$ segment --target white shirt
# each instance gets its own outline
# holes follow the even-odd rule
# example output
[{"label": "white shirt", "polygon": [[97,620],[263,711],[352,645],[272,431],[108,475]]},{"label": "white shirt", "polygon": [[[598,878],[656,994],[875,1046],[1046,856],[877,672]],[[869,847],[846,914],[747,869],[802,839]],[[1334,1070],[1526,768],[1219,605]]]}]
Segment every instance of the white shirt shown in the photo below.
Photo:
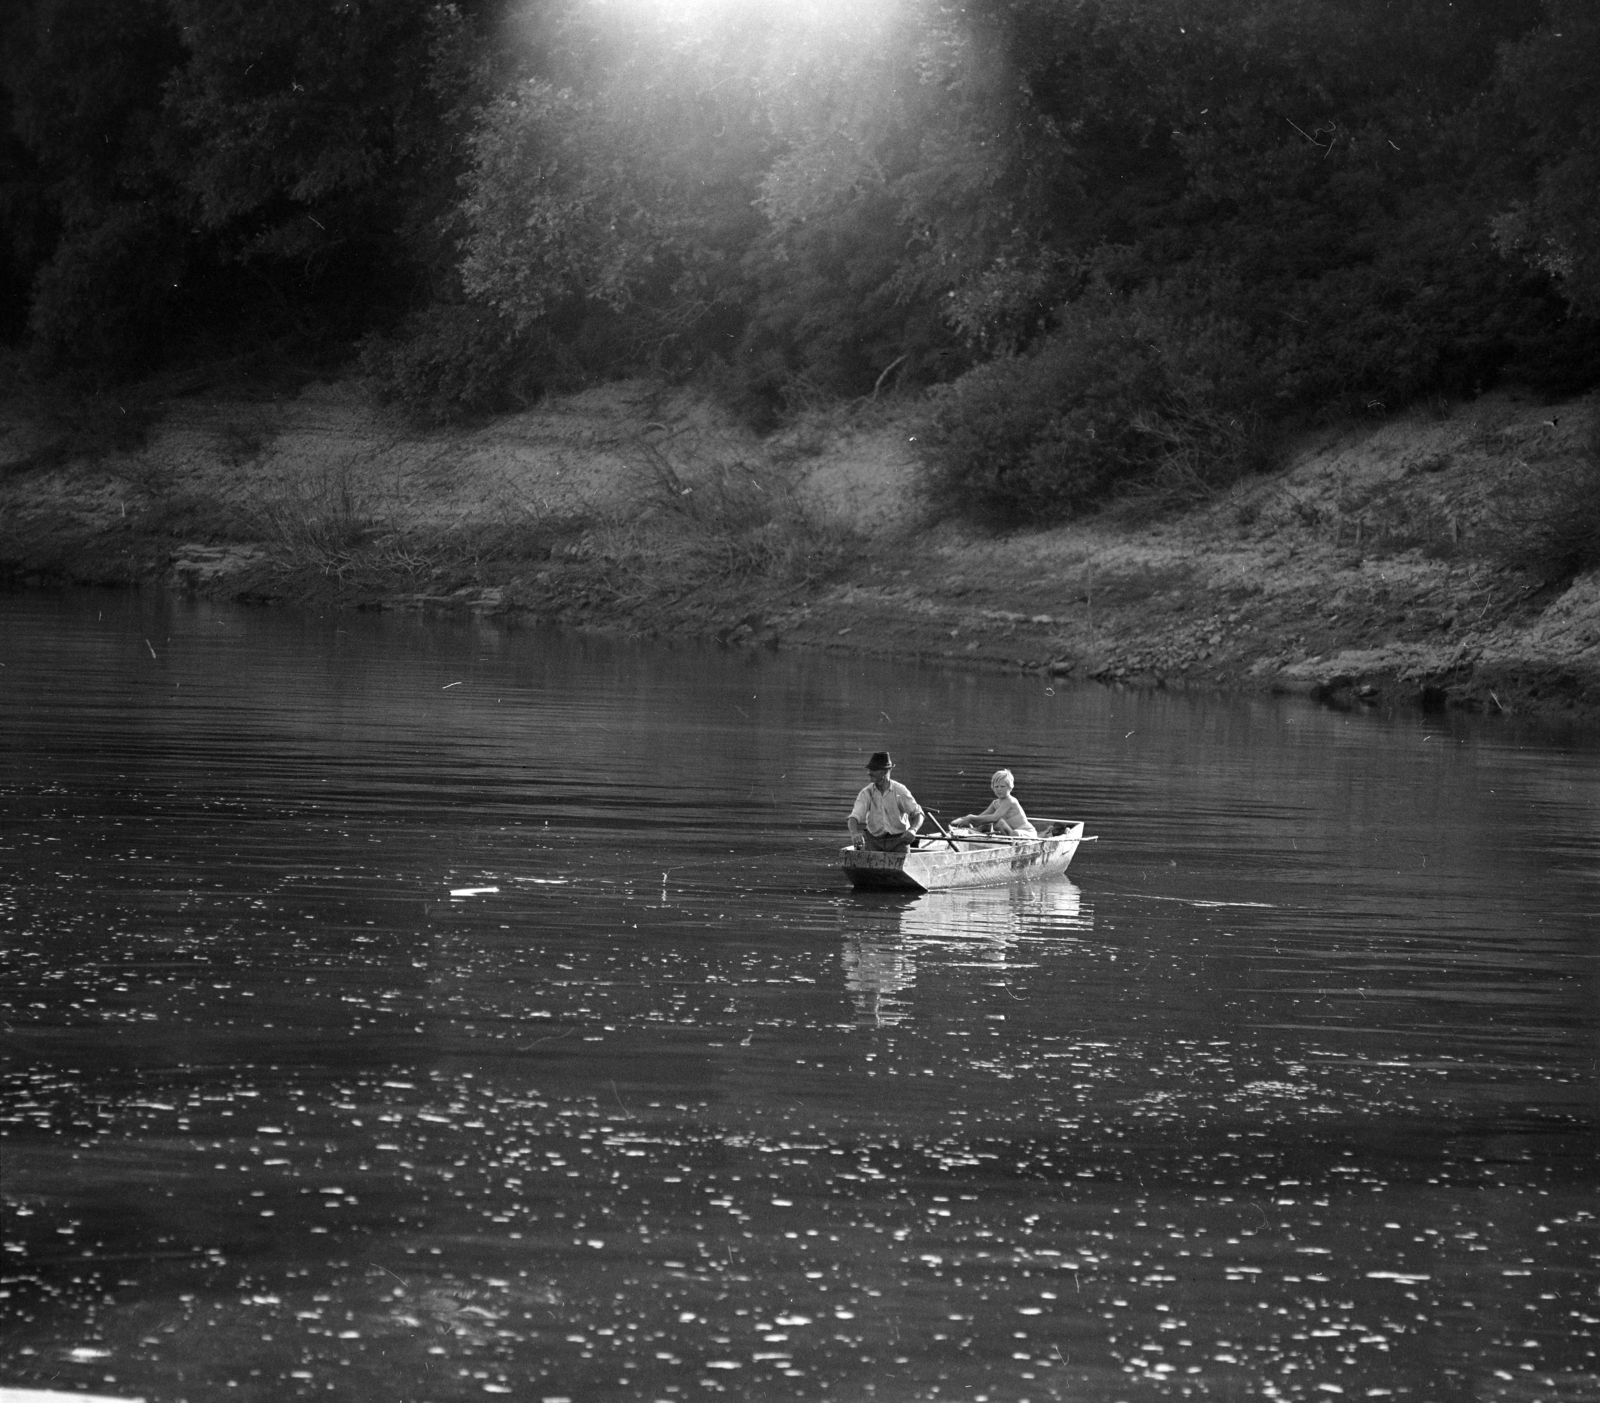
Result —
[{"label": "white shirt", "polygon": [[875,784],[870,784],[859,792],[850,816],[862,823],[868,832],[878,836],[904,833],[910,829],[910,821],[921,817],[923,811],[906,786],[890,779],[886,790],[880,791]]}]

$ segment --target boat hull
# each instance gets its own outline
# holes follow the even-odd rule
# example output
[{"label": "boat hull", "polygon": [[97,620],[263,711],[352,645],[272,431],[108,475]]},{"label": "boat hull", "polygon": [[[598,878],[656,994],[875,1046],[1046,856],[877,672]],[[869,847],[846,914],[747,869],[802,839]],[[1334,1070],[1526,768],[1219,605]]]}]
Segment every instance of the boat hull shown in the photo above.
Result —
[{"label": "boat hull", "polygon": [[1065,873],[1082,839],[1084,826],[1080,823],[1055,836],[1004,843],[934,839],[917,848],[897,853],[844,849],[841,867],[856,889],[920,892],[958,887],[997,885],[1020,881],[1030,881]]}]

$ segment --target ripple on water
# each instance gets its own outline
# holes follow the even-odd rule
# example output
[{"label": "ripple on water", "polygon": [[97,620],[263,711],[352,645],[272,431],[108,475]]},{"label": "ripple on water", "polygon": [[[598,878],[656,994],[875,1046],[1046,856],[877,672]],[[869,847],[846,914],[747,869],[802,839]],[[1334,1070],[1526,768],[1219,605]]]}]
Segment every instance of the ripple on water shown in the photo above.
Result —
[{"label": "ripple on water", "polygon": [[[1401,721],[1353,720],[1284,704],[1128,696],[814,658],[673,652],[400,619],[315,619],[102,597],[9,600],[3,788],[16,819],[0,844],[8,1053],[0,1112],[7,1206],[0,1356],[14,1382],[130,1396],[673,1398],[692,1396],[1042,1399],[1158,1396],[1584,1398],[1596,1390],[1593,865],[1581,862],[1600,801],[1597,755],[1463,725],[1441,747]],[[1031,810],[1088,813],[1102,838],[1060,883],[889,899],[851,896],[831,871],[842,811],[886,725],[907,779],[925,802],[959,805],[1004,752]]]}]

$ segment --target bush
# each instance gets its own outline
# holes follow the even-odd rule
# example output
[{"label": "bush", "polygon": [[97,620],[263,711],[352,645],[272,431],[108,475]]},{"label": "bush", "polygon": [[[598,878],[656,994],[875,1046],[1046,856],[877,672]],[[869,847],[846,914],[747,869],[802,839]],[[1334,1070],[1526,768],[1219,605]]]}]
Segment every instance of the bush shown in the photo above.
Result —
[{"label": "bush", "polygon": [[436,304],[411,316],[395,334],[369,336],[363,344],[360,361],[363,372],[372,377],[380,398],[402,404],[419,423],[439,424],[530,406],[552,380],[561,378],[566,360],[546,331],[521,335],[497,313],[475,304]]},{"label": "bush", "polygon": [[1202,495],[1266,464],[1266,438],[1253,411],[1254,356],[1241,327],[1211,317],[1187,315],[1155,293],[1119,300],[1101,291],[1064,310],[1060,327],[1035,353],[991,361],[932,393],[932,412],[921,435],[930,497],[943,510],[984,515],[1003,523],[1058,520],[1081,512],[1115,495],[1138,491],[1184,496]]},{"label": "bush", "polygon": [[1240,268],[1254,308],[1240,311],[1282,342],[1282,371],[1274,391],[1274,411],[1301,419],[1331,419],[1381,406],[1392,413],[1429,394],[1471,398],[1504,377],[1554,393],[1591,382],[1600,348],[1596,324],[1571,315],[1546,278],[1498,254],[1483,233],[1487,221],[1466,201],[1425,203],[1391,220],[1368,219],[1377,248],[1363,259],[1358,236],[1314,276],[1291,277],[1279,269]]}]

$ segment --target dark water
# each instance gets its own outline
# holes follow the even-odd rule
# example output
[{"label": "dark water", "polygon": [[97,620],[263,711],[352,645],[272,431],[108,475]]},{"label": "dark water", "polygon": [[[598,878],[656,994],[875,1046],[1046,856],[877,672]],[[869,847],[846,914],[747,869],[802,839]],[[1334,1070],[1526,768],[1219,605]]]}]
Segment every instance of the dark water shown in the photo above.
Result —
[{"label": "dark water", "polygon": [[[398,617],[301,617],[100,594],[0,598],[0,929],[4,934],[4,1265],[0,1383],[166,1400],[771,1399],[1038,1401],[1156,1398],[1597,1399],[1600,747],[1459,720],[1346,716],[1288,703],[1142,696],[820,657],[661,649]],[[986,802],[988,771],[1008,763],[1031,813],[1090,821],[1070,882],[906,898],[852,896],[832,868],[866,752],[886,743],[918,798],[952,814]]]}]

